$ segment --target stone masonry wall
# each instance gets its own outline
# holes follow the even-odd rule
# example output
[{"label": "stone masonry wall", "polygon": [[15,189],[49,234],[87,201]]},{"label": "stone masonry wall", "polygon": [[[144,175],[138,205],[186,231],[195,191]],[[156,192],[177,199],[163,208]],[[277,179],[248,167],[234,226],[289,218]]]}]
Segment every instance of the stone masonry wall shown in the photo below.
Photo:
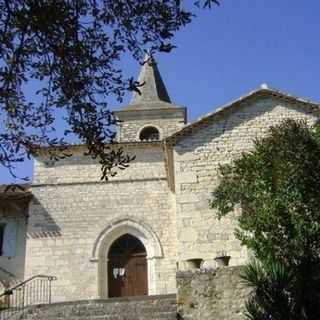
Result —
[{"label": "stone masonry wall", "polygon": [[[139,141],[139,134],[142,129],[147,126],[152,126],[156,127],[159,131],[160,135],[160,140],[172,134],[181,128],[184,124],[184,114],[180,109],[175,112],[171,112],[167,113],[160,110],[159,111],[151,110],[149,115],[148,110],[142,111],[131,116],[128,114],[123,115],[123,121],[119,127],[119,134],[118,136],[120,141]],[[118,115],[121,116],[121,113]]]},{"label": "stone masonry wall", "polygon": [[[127,147],[129,152],[136,155],[136,159],[127,170],[121,171],[107,183],[99,182],[100,167],[92,160],[77,154],[54,165],[48,164],[45,158],[40,157],[36,158],[34,181],[32,191],[35,197],[30,207],[30,215],[27,232],[26,277],[40,273],[58,276],[58,280],[55,284],[54,299],[56,301],[106,297],[98,290],[99,286],[106,286],[105,278],[101,276],[102,264],[107,265],[107,257],[95,257],[93,252],[101,234],[119,221],[132,220],[148,229],[160,243],[162,255],[153,257],[147,261],[152,267],[153,273],[148,286],[152,287],[150,294],[163,294],[176,292],[175,273],[177,260],[181,261],[199,258],[205,260],[207,267],[212,264],[217,251],[225,251],[231,256],[230,265],[240,265],[247,261],[248,253],[235,238],[234,231],[239,210],[220,220],[215,217],[215,212],[209,208],[208,201],[214,188],[219,183],[218,170],[219,164],[227,163],[252,148],[253,139],[264,134],[270,125],[275,125],[285,118],[306,119],[311,125],[317,119],[315,115],[301,106],[274,99],[261,98],[257,100],[252,100],[232,111],[224,113],[221,118],[209,123],[178,141],[174,148],[175,196],[168,188],[163,151],[160,143],[143,144],[133,147]],[[137,129],[140,119],[136,119]]]},{"label": "stone masonry wall", "polygon": [[178,292],[177,296],[178,308],[178,312],[182,320],[240,320],[245,319],[244,315],[245,307],[245,302],[250,291],[243,283],[240,277],[241,267],[226,267],[213,270],[205,270],[177,272],[177,284]]},{"label": "stone masonry wall", "polygon": [[179,260],[185,260],[195,258],[207,259],[210,264],[218,251],[224,250],[231,256],[230,265],[242,265],[247,259],[247,251],[240,244],[234,235],[234,229],[236,225],[238,210],[219,220],[215,217],[215,212],[209,208],[208,202],[214,189],[219,184],[218,170],[219,164],[229,163],[243,152],[251,149],[255,138],[264,135],[270,126],[278,124],[286,118],[301,119],[307,120],[310,125],[318,118],[304,107],[290,104],[284,101],[267,98],[250,101],[234,110],[225,112],[220,118],[198,129],[194,129],[193,133],[182,138],[174,147],[174,157],[178,245]]},{"label": "stone masonry wall", "polygon": [[119,221],[133,220],[139,225],[144,226],[153,232],[158,239],[163,253],[162,257],[155,257],[148,262],[153,264],[154,271],[148,287],[152,289],[151,294],[159,294],[174,293],[176,289],[175,279],[176,259],[176,232],[173,206],[174,202],[166,181],[162,150],[161,146],[130,150],[138,157],[129,167],[107,183],[99,181],[100,176],[99,165],[79,155],[62,161],[51,167],[46,166],[42,158],[37,160],[32,191],[35,197],[30,206],[30,215],[27,234],[26,277],[38,274],[47,274],[56,276],[58,280],[54,283],[53,301],[59,301],[94,298],[102,297],[98,290],[99,286],[107,286],[105,279],[101,274],[102,264],[107,265],[107,251],[103,258],[93,257],[93,250],[102,232],[109,226],[114,226]]},{"label": "stone masonry wall", "polygon": [[[96,161],[82,155],[85,150],[72,152],[72,157],[60,160],[53,165],[49,164],[44,156],[38,157],[34,160],[34,167],[33,186],[46,185],[95,183],[99,183],[101,175],[101,167]],[[162,146],[158,144],[149,144],[136,147],[126,147],[125,152],[136,157],[127,170],[118,170],[117,175],[109,180],[109,184],[123,182],[134,181],[166,179],[165,170],[163,160]]]}]

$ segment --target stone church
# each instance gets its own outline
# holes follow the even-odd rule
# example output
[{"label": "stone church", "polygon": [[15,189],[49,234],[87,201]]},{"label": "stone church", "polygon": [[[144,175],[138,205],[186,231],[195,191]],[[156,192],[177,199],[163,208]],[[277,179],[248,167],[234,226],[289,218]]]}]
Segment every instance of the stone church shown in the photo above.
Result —
[{"label": "stone church", "polygon": [[43,148],[34,155],[34,175],[32,185],[25,191],[0,192],[0,250],[0,279],[5,288],[36,275],[51,275],[58,279],[53,283],[52,300],[59,301],[141,295],[158,295],[176,292],[176,270],[201,266],[205,268],[215,267],[215,257],[222,251],[231,257],[230,266],[245,264],[249,255],[246,248],[240,246],[234,235],[238,211],[218,221],[208,204],[212,192],[219,182],[218,166],[230,161],[251,148],[253,139],[264,134],[269,127],[279,123],[285,118],[304,119],[311,125],[318,119],[319,105],[264,86],[191,123],[187,123],[187,109],[171,102],[168,92],[155,62],[150,60],[142,66],[138,81],[145,82],[140,94],[134,93],[128,106],[114,113],[122,122],[118,129],[118,143],[127,153],[137,156],[128,169],[121,171],[107,182],[100,182],[100,165],[83,155],[85,148],[80,145],[69,145],[72,157],[56,162],[49,161],[47,148]]}]

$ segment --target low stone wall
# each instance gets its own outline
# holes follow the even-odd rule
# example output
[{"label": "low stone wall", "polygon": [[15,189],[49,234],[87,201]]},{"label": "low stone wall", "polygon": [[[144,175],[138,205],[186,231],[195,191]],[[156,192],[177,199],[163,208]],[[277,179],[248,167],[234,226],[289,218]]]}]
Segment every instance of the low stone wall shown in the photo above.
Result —
[{"label": "low stone wall", "polygon": [[245,302],[250,290],[244,284],[240,277],[241,267],[224,267],[213,270],[180,271],[177,273],[178,305],[178,313],[180,317],[185,320],[237,320],[244,319]]}]

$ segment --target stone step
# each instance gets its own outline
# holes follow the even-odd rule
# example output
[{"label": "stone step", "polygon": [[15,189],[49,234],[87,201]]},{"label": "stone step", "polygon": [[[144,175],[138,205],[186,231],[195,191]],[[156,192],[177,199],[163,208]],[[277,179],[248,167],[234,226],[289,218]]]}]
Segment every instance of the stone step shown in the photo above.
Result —
[{"label": "stone step", "polygon": [[[35,312],[26,314],[23,319],[38,319],[38,316],[45,316],[45,320],[57,320],[61,319],[76,320],[81,319],[89,317],[96,320],[101,319],[111,320],[112,319],[124,319],[124,315],[129,315],[124,313],[112,314],[103,314],[95,315],[97,314],[86,313],[79,315],[73,315],[68,314],[64,315],[58,315],[54,313],[40,312]],[[160,312],[153,310],[153,312],[145,313],[142,312],[132,313],[129,314],[131,318],[146,318],[151,319],[150,316],[155,316],[162,319],[171,318],[172,315],[176,315],[176,311]]]},{"label": "stone step", "polygon": [[166,313],[158,314],[154,313],[147,316],[149,317],[142,316],[136,315],[138,316],[134,317],[133,318],[131,314],[123,315],[102,315],[98,316],[86,315],[73,317],[67,316],[69,317],[57,317],[54,315],[48,316],[45,314],[36,314],[38,315],[33,314],[31,318],[30,315],[29,315],[22,319],[30,320],[33,319],[57,320],[82,320],[86,319],[95,320],[122,320],[127,319],[125,320],[134,319],[140,319],[161,320],[176,320],[176,312],[170,312]]},{"label": "stone step", "polygon": [[23,316],[19,317],[19,320],[176,320],[177,308],[176,299],[176,295],[164,295],[162,296],[134,297],[126,298],[116,298],[100,300],[75,301],[54,303],[50,305],[43,305],[30,307]]}]

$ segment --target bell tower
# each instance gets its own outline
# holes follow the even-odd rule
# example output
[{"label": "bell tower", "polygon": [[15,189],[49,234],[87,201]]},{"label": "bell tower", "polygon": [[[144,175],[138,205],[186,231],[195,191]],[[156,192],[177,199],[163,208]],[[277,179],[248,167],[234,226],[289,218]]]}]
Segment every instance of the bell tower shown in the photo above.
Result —
[{"label": "bell tower", "polygon": [[169,95],[162,79],[156,63],[153,57],[146,56],[146,60],[141,69],[138,80],[143,85],[139,87],[140,93],[134,91],[129,105],[119,111],[114,112],[117,118],[122,121],[119,126],[118,137],[119,142],[141,142],[161,140],[178,130],[186,123],[186,108],[174,105],[171,101]]}]

